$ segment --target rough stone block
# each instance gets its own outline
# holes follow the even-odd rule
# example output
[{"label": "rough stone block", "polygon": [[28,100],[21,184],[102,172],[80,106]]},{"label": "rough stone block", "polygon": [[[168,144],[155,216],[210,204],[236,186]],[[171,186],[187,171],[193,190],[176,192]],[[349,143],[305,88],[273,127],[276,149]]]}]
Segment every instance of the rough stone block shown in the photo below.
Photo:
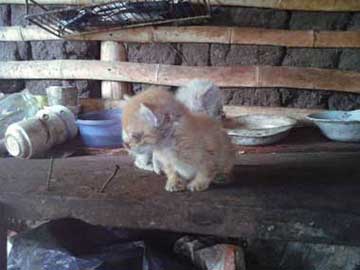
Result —
[{"label": "rough stone block", "polygon": [[330,12],[293,12],[289,23],[290,29],[303,30],[345,30],[346,26],[351,18],[350,13]]},{"label": "rough stone block", "polygon": [[79,81],[75,81],[75,86],[79,89],[79,93],[81,97],[96,98],[100,98],[101,96],[101,81],[89,80],[77,80]]},{"label": "rough stone block", "polygon": [[330,110],[351,110],[360,109],[360,95],[351,94],[345,93],[334,93],[329,97],[328,102],[328,106]]},{"label": "rough stone block", "polygon": [[62,41],[34,41],[29,43],[31,43],[32,60],[42,60],[61,59],[65,59],[66,57],[65,58],[64,42]]},{"label": "rough stone block", "polygon": [[336,68],[336,67],[341,51],[336,49],[321,49],[299,48],[290,48],[286,50],[286,55],[284,59],[282,64],[285,66],[295,66],[308,67],[329,68]]},{"label": "rough stone block", "polygon": [[77,41],[65,41],[64,44],[64,53],[66,58],[69,59],[100,59],[100,43],[98,42],[93,41],[89,42]]},{"label": "rough stone block", "polygon": [[25,88],[25,84],[24,80],[5,80],[1,79],[0,82],[0,92],[7,94],[18,92],[24,89]]},{"label": "rough stone block", "polygon": [[[29,25],[29,22],[25,19],[26,13],[25,5],[17,5],[13,4],[15,5],[11,5],[11,25],[16,25],[20,26]],[[35,11],[35,9],[32,5],[29,9],[29,12]]]},{"label": "rough stone block", "polygon": [[330,93],[325,91],[313,91],[297,89],[292,89],[280,88],[279,91],[281,95],[281,105],[286,107],[305,108],[314,108],[327,109],[327,103]]},{"label": "rough stone block", "polygon": [[183,65],[196,66],[206,66],[209,64],[210,58],[209,60],[209,55],[210,45],[208,44],[183,44],[182,47],[182,55],[179,57],[183,58],[181,62],[182,62]]},{"label": "rough stone block", "polygon": [[157,44],[128,44],[128,59],[130,62],[149,63],[156,64],[154,63],[167,64],[179,64],[179,62],[176,49],[170,44]]},{"label": "rough stone block", "polygon": [[[283,61],[283,65],[288,66],[314,67],[323,68],[337,68],[337,63],[340,55],[340,51],[333,49],[314,49],[296,48],[287,49],[286,55]],[[294,107],[301,108],[322,108],[326,110],[329,93],[322,91],[310,91],[306,90],[294,89],[280,88],[281,98],[281,102],[282,106]]]},{"label": "rough stone block", "polygon": [[17,60],[18,58],[18,54],[17,47],[15,42],[0,42],[0,61],[8,61]]},{"label": "rough stone block", "polygon": [[233,7],[215,7],[213,12],[213,16],[211,21],[213,25],[229,25],[249,27],[264,27],[268,28],[270,25],[272,29],[273,28],[285,28],[287,25],[289,16],[289,12],[285,11],[278,10],[268,9]]},{"label": "rough stone block", "polygon": [[[213,44],[210,51],[211,57],[211,64],[215,66],[244,65],[278,65],[281,63],[284,53],[284,49],[280,47],[262,46],[223,45],[217,44]],[[275,88],[270,89],[270,88],[265,89],[257,88],[259,89],[251,88],[239,88],[237,89],[230,89],[224,90],[224,97],[227,104],[237,105],[260,106],[280,106],[281,100],[279,93]]]},{"label": "rough stone block", "polygon": [[9,26],[11,22],[9,21],[11,20],[10,15],[10,6],[8,5],[0,4],[0,27],[3,26]]},{"label": "rough stone block", "polygon": [[352,17],[347,27],[348,30],[360,30],[360,13],[355,13],[351,15],[353,16]]},{"label": "rough stone block", "polygon": [[26,80],[26,87],[31,93],[39,95],[45,95],[46,93],[45,89],[50,86],[60,86],[62,85],[62,81],[58,80]]},{"label": "rough stone block", "polygon": [[71,41],[35,41],[31,42],[31,46],[32,58],[35,60],[40,60],[63,59],[100,59],[100,46],[98,42],[93,42]]},{"label": "rough stone block", "polygon": [[223,89],[224,99],[224,103],[230,105],[258,106],[281,106],[281,97],[278,90],[274,88],[257,88],[259,89],[251,88],[238,88],[234,89]]},{"label": "rough stone block", "polygon": [[355,71],[360,72],[360,53],[359,49],[344,49],[340,57],[339,65],[338,68],[344,70]]},{"label": "rough stone block", "polygon": [[213,44],[210,51],[211,59],[211,64],[215,66],[224,65],[278,65],[281,63],[284,53],[284,48],[279,47],[265,46],[224,45],[222,44]]}]

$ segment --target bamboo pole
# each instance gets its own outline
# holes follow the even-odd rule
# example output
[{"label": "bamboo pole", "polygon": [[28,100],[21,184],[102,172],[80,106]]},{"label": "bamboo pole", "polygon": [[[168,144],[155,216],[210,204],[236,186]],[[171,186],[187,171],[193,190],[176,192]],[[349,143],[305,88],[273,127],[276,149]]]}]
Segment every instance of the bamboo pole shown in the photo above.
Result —
[{"label": "bamboo pole", "polygon": [[[235,27],[206,26],[172,27],[165,26],[161,27],[145,27],[141,28],[127,29],[76,36],[69,38],[75,40],[91,40],[147,43],[155,42],[160,43],[208,43],[231,44],[258,45],[268,45],[292,47],[315,47],[313,48],[332,47],[345,48],[347,47],[360,48],[360,31],[301,31],[257,28]],[[36,26],[24,27],[12,26],[10,27],[0,27],[0,41],[25,41],[48,40],[57,40],[59,38]]]},{"label": "bamboo pole", "polygon": [[[101,41],[101,61],[127,61],[126,50],[124,44],[116,42],[110,41]],[[102,97],[109,99],[121,99],[124,94],[129,94],[129,85],[126,83],[120,82],[106,81],[102,81],[101,88]]]},{"label": "bamboo pole", "polygon": [[172,86],[180,86],[185,84],[195,78],[200,79],[211,80],[220,87],[275,87],[298,88],[313,90],[329,90],[347,92],[360,93],[360,73],[356,72],[327,69],[277,66],[230,66],[226,67],[222,66],[202,67],[149,64],[125,62],[112,62],[93,60],[51,60],[47,61],[8,61],[0,62],[0,79],[74,79],[99,80],[133,82]]},{"label": "bamboo pole", "polygon": [[[235,106],[225,105],[223,109],[227,118],[232,118],[245,115],[254,114],[262,114],[283,116],[287,116],[298,120],[298,126],[309,126],[314,124],[305,118],[307,115],[323,111],[318,109],[302,109],[296,108],[274,107],[247,106]],[[93,99],[79,99],[82,106],[82,111],[85,112],[100,111],[98,110],[111,109],[122,108],[124,102],[121,100],[94,99]]]},{"label": "bamboo pole", "polygon": [[[320,11],[347,11],[351,12],[360,11],[360,0],[209,0],[210,5],[237,6],[253,7],[264,8],[268,8],[288,10]],[[98,4],[106,2],[106,0],[36,0],[40,4],[72,5],[83,5]],[[0,0],[0,4],[24,4],[24,0]]]}]

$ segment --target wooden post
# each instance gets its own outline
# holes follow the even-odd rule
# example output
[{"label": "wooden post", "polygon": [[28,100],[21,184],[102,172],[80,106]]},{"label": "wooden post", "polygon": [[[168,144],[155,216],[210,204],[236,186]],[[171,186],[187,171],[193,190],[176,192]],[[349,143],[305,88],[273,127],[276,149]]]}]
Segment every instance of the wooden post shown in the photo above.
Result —
[{"label": "wooden post", "polygon": [[[112,41],[101,41],[101,60],[106,61],[127,61],[127,57],[126,50],[124,44]],[[109,99],[122,99],[124,94],[129,94],[129,83],[120,82],[106,81],[102,81],[101,90],[102,98]]]}]

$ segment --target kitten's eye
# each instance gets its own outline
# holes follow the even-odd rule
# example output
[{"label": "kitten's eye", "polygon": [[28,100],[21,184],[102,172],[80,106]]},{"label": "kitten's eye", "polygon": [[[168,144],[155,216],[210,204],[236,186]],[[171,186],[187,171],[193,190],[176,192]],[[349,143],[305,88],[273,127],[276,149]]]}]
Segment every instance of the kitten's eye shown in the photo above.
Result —
[{"label": "kitten's eye", "polygon": [[137,142],[141,141],[141,140],[143,136],[143,132],[138,132],[140,133],[134,133],[131,135],[132,139],[136,141]]}]

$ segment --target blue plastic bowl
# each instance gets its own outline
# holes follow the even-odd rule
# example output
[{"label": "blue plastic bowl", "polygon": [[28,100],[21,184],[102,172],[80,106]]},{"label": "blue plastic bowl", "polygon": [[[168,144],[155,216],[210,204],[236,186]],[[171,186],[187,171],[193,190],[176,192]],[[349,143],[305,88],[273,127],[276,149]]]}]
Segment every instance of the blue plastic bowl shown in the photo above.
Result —
[{"label": "blue plastic bowl", "polygon": [[122,146],[122,129],[121,118],[122,114],[121,110],[117,109],[107,110],[96,112],[87,113],[83,114],[78,117],[77,124],[82,142],[88,147],[103,148],[117,148]]}]

